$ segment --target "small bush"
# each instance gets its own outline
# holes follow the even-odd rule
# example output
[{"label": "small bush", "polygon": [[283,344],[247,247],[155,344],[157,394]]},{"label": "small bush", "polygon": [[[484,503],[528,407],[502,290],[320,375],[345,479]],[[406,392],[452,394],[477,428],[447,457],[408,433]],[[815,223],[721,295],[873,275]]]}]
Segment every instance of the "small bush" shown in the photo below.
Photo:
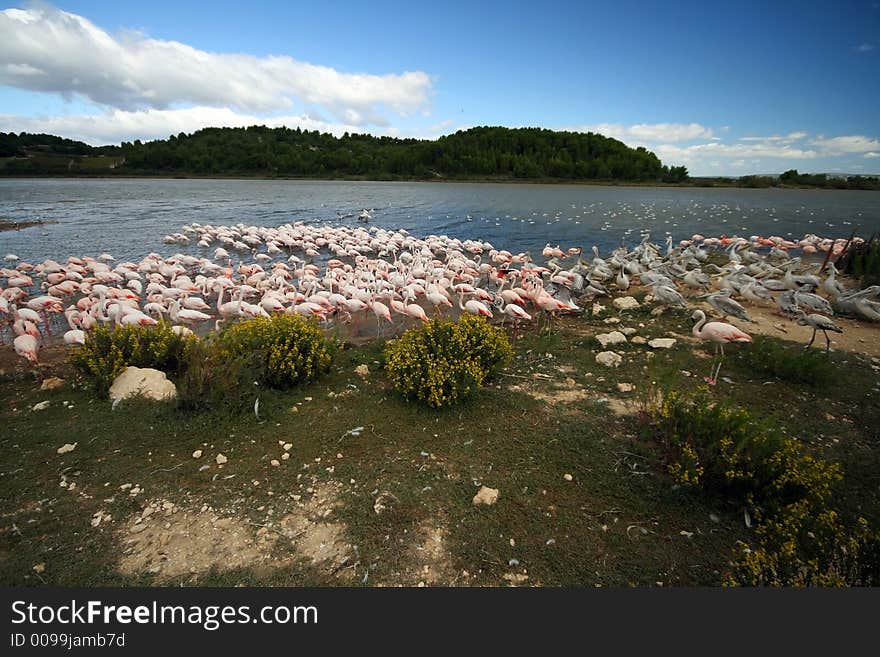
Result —
[{"label": "small bush", "polygon": [[767,376],[794,383],[804,383],[815,386],[821,386],[827,384],[833,376],[834,368],[824,351],[817,349],[804,350],[800,347],[787,347],[778,340],[764,336],[756,336],[750,348],[739,352],[736,357],[739,364],[759,376]]},{"label": "small bush", "polygon": [[840,467],[808,454],[798,441],[781,436],[767,425],[754,421],[746,411],[733,409],[722,402],[713,402],[704,388],[691,396],[671,392],[649,412],[654,436],[665,451],[668,471],[679,484],[696,487],[745,507],[750,513],[756,527],[753,545],[742,543],[734,558],[733,570],[725,579],[725,585],[835,586],[852,585],[874,585],[880,583],[880,534],[870,531],[865,520],[859,517],[851,531],[831,506],[834,486],[843,478]]},{"label": "small bush", "polygon": [[165,321],[153,326],[134,326],[98,327],[86,333],[85,344],[74,350],[70,358],[71,363],[83,374],[87,383],[99,397],[105,398],[114,379],[129,366],[158,369],[173,377],[180,374],[187,360],[187,353],[195,342],[194,338],[177,335]]},{"label": "small bush", "polygon": [[836,511],[826,508],[817,511],[806,499],[786,508],[783,512],[759,523],[755,532],[756,539],[753,545],[741,542],[732,572],[728,573],[724,581],[725,586],[822,586],[831,587],[880,585],[880,533],[872,532],[864,518],[859,518],[852,530],[848,529]]},{"label": "small bush", "polygon": [[676,392],[667,394],[660,407],[655,411],[653,429],[658,440],[665,449],[669,472],[680,484],[697,486],[747,506],[755,513],[767,515],[789,503],[808,497],[817,504],[825,502],[830,496],[832,488],[842,477],[839,467],[807,454],[798,442],[781,436],[765,423],[754,420],[746,411],[734,409],[723,402],[714,402],[704,388],[692,395],[682,395]]},{"label": "small bush", "polygon": [[181,410],[190,411],[221,410],[231,412],[240,411],[253,401],[253,395],[249,395],[253,390],[254,372],[249,371],[243,359],[222,358],[212,340],[209,338],[195,343],[187,354],[187,361],[183,371],[177,382],[177,405]]},{"label": "small bush", "polygon": [[464,314],[457,322],[431,321],[418,328],[409,330],[397,340],[388,343],[385,354],[386,360],[385,369],[396,389],[409,399],[415,399],[436,408],[453,404],[470,394],[498,372],[512,358],[512,350],[503,330],[493,327],[483,318]]},{"label": "small bush", "polygon": [[269,318],[259,318],[232,325],[216,337],[217,358],[231,368],[235,362],[235,369],[250,372],[258,383],[271,388],[286,389],[299,384],[308,383],[329,370],[336,345],[325,338],[317,324],[296,315],[277,314]]}]

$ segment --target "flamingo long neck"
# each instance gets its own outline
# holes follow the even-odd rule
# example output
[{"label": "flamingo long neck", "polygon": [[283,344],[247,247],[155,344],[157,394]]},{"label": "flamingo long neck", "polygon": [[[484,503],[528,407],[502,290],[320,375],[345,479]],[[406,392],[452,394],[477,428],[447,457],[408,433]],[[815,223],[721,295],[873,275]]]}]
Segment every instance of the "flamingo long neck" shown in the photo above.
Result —
[{"label": "flamingo long neck", "polygon": [[694,326],[692,330],[693,335],[699,338],[702,338],[702,329],[705,324],[707,319],[704,313],[701,318]]}]

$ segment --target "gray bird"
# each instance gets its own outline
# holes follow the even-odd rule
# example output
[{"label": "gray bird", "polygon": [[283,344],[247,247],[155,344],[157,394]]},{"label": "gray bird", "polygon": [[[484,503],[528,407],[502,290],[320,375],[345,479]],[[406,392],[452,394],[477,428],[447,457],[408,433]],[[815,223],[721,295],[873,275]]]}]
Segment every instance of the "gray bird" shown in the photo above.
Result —
[{"label": "gray bird", "polygon": [[843,330],[839,327],[829,318],[819,314],[808,314],[799,308],[795,312],[798,318],[796,323],[803,326],[809,326],[813,328],[813,332],[810,342],[803,348],[806,350],[813,344],[818,330],[822,330],[826,338],[826,352],[830,351],[830,339],[827,333],[829,331],[843,334]]},{"label": "gray bird", "polygon": [[721,313],[724,317],[733,316],[748,322],[753,322],[742,305],[730,297],[729,289],[707,296],[706,300],[710,305]]},{"label": "gray bird", "polygon": [[827,315],[833,315],[834,313],[831,304],[825,299],[815,294],[798,290],[794,290],[793,300],[797,306],[805,306],[809,309]]},{"label": "gray bird", "polygon": [[655,284],[653,288],[653,295],[656,301],[665,306],[678,306],[683,308],[687,308],[687,304],[684,298],[674,287],[663,284]]}]

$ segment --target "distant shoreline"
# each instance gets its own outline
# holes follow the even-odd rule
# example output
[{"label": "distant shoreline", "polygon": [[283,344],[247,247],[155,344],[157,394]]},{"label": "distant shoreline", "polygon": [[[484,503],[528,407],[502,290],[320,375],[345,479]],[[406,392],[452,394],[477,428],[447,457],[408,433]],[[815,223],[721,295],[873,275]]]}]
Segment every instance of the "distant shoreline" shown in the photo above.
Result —
[{"label": "distant shoreline", "polygon": [[577,180],[558,178],[522,179],[508,178],[419,178],[311,177],[276,175],[223,174],[202,175],[198,174],[125,173],[115,174],[79,174],[59,175],[55,174],[37,175],[31,174],[1,174],[0,180],[63,180],[67,179],[84,180],[92,179],[107,180],[117,179],[128,180],[148,179],[165,180],[233,180],[319,182],[348,182],[481,184],[598,186],[603,187],[695,188],[762,189],[875,192],[879,190],[852,188],[839,188],[826,186],[781,184],[761,186],[745,185],[725,179],[695,177],[687,181],[679,182],[608,180]]},{"label": "distant shoreline", "polygon": [[5,231],[19,230],[38,226],[58,223],[57,221],[51,220],[35,220],[18,222],[5,220],[0,219],[0,232]]}]

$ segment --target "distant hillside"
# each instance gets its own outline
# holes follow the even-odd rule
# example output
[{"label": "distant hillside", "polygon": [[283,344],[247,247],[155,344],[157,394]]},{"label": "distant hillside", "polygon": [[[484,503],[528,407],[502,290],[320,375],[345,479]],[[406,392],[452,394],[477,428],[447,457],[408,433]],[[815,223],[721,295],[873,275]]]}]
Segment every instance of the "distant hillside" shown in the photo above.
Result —
[{"label": "distant hillside", "polygon": [[563,132],[534,128],[477,127],[432,140],[404,139],[347,133],[338,138],[328,133],[295,129],[254,126],[247,128],[210,128],[149,142],[124,142],[119,146],[96,147],[50,135],[0,134],[0,175],[230,175],[319,178],[394,179],[452,179],[595,180],[645,182],[680,182],[688,179],[686,167],[667,167],[652,153],[641,147],[634,149],[617,140],[593,133]]}]

